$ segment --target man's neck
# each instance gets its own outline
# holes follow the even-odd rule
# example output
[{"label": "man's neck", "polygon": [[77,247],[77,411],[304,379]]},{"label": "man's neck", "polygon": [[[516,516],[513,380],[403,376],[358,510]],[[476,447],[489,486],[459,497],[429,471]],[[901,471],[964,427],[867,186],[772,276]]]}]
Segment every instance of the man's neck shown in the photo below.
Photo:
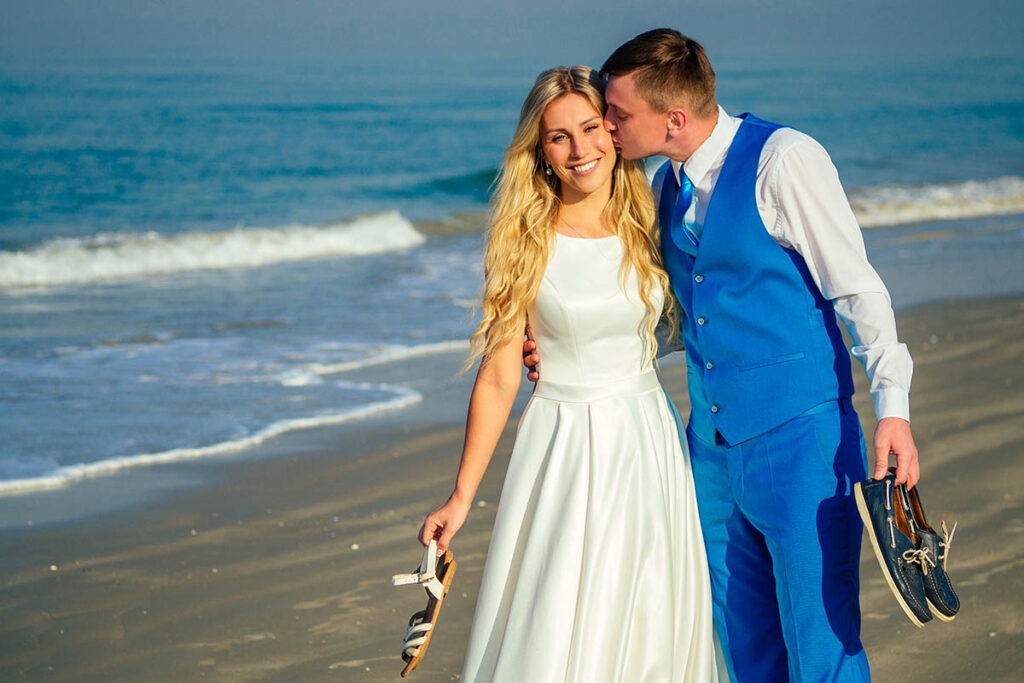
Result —
[{"label": "man's neck", "polygon": [[700,119],[692,118],[687,121],[686,128],[674,141],[676,144],[666,148],[665,156],[680,163],[687,161],[693,153],[703,145],[711,135],[714,130],[719,118],[717,107],[712,116]]}]

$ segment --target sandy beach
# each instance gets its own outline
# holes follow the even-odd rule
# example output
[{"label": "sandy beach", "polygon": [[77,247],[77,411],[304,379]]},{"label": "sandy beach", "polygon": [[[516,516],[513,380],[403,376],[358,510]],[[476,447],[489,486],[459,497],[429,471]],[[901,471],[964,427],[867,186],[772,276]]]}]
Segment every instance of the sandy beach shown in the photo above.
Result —
[{"label": "sandy beach", "polygon": [[[816,3],[813,13],[788,5],[708,3],[685,15],[628,3],[607,3],[597,12],[552,2],[451,6],[399,0],[383,12],[373,3],[189,3],[8,0],[0,18],[0,682],[283,683],[399,681],[401,637],[427,598],[420,587],[391,587],[391,576],[414,570],[423,554],[415,536],[426,513],[447,499],[456,474],[473,374],[457,376],[479,317],[486,242],[505,153],[536,75],[559,64],[601,65],[622,41],[665,22],[701,41],[716,72],[714,98],[730,116],[747,112],[805,133],[827,150],[916,364],[911,405],[923,469],[922,498],[932,524],[958,522],[949,569],[964,605],[957,620],[915,629],[891,594],[866,541],[863,556],[863,639],[876,681],[900,683],[1024,681],[1024,294],[1024,40],[1024,3],[893,3],[878,13],[850,3]],[[410,681],[458,681],[516,427],[533,387],[524,381],[495,457],[454,550],[460,566],[425,661]],[[660,376],[682,413],[689,413],[683,357],[663,358]],[[829,256],[824,288],[836,295],[868,281]],[[817,229],[781,240],[822,266]],[[855,366],[857,406],[869,436],[875,425],[863,370]],[[651,176],[664,160],[654,156],[643,163]]]},{"label": "sandy beach", "polygon": [[[130,472],[86,482],[71,490],[0,501],[0,515],[8,526],[0,532],[0,681],[386,681],[398,679],[400,638],[409,615],[424,605],[420,589],[390,587],[390,574],[413,569],[421,554],[413,538],[424,514],[449,493],[462,440],[462,420],[469,380],[464,378],[438,388],[417,408],[341,428],[296,432],[275,441],[256,456]],[[899,314],[901,336],[910,345],[916,364],[912,401],[914,430],[922,456],[922,496],[931,521],[959,522],[948,567],[962,598],[962,614],[951,624],[934,622],[919,631],[902,615],[867,548],[862,563],[864,640],[877,681],[1018,681],[1024,666],[1024,427],[1024,298],[1005,298],[932,304]],[[514,427],[512,422],[481,488],[477,506],[454,545],[460,567],[426,660],[410,681],[456,681]],[[662,363],[663,380],[685,411],[684,377],[678,359]],[[82,517],[79,502],[91,496],[118,498],[122,506]],[[869,398],[860,372],[856,401],[867,430],[873,429]],[[140,503],[125,493],[149,487],[149,502]],[[76,521],[49,521],[56,510]],[[456,370],[459,356],[444,357]]]}]

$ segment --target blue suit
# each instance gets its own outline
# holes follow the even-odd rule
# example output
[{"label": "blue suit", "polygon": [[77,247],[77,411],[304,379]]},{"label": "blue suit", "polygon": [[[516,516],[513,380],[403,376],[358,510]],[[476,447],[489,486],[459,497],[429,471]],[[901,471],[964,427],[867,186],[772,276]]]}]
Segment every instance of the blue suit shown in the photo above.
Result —
[{"label": "blue suit", "polygon": [[822,296],[799,253],[781,246],[769,235],[756,206],[755,182],[762,147],[778,126],[746,115],[734,138],[714,190],[699,241],[670,223],[678,189],[668,163],[658,172],[664,176],[659,204],[664,261],[675,293],[684,311],[683,330],[692,414],[687,432],[712,580],[716,625],[735,682],[869,680],[867,663],[859,637],[859,556],[862,528],[851,496],[853,483],[867,478],[864,444],[859,421],[849,401],[853,393],[851,366],[831,302]]}]

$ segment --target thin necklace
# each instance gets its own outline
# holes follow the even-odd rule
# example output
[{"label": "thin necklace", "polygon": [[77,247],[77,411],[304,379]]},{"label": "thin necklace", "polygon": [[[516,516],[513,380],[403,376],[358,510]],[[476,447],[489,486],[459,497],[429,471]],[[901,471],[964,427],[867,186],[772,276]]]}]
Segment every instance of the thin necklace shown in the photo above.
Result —
[{"label": "thin necklace", "polygon": [[[608,261],[614,261],[618,259],[618,255],[609,256],[604,250],[600,242],[604,238],[598,238],[586,237],[562,216],[560,214],[559,220],[572,230],[580,239],[593,243],[594,247],[602,257],[604,259]],[[610,237],[615,235],[609,235]]]},{"label": "thin necklace", "polygon": [[[603,238],[586,237],[577,229],[562,216],[560,214],[559,219],[569,228],[581,239],[601,239]],[[607,236],[613,236],[612,234]]]}]

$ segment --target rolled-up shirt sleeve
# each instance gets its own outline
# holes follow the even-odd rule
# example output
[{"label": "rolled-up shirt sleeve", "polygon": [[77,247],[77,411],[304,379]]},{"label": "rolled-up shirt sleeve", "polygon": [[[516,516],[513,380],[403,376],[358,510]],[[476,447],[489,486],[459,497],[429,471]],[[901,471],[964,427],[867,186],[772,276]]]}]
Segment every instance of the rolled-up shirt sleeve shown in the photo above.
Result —
[{"label": "rolled-up shirt sleeve", "polygon": [[907,346],[899,342],[890,296],[883,282],[868,261],[862,234],[839,179],[838,172],[824,148],[809,136],[786,129],[783,136],[766,146],[761,161],[758,204],[770,233],[781,244],[792,248],[802,255],[814,280],[825,297],[833,301],[836,314],[848,330],[853,341],[851,352],[865,367],[877,418],[897,417],[909,420],[909,394],[913,365]]}]

